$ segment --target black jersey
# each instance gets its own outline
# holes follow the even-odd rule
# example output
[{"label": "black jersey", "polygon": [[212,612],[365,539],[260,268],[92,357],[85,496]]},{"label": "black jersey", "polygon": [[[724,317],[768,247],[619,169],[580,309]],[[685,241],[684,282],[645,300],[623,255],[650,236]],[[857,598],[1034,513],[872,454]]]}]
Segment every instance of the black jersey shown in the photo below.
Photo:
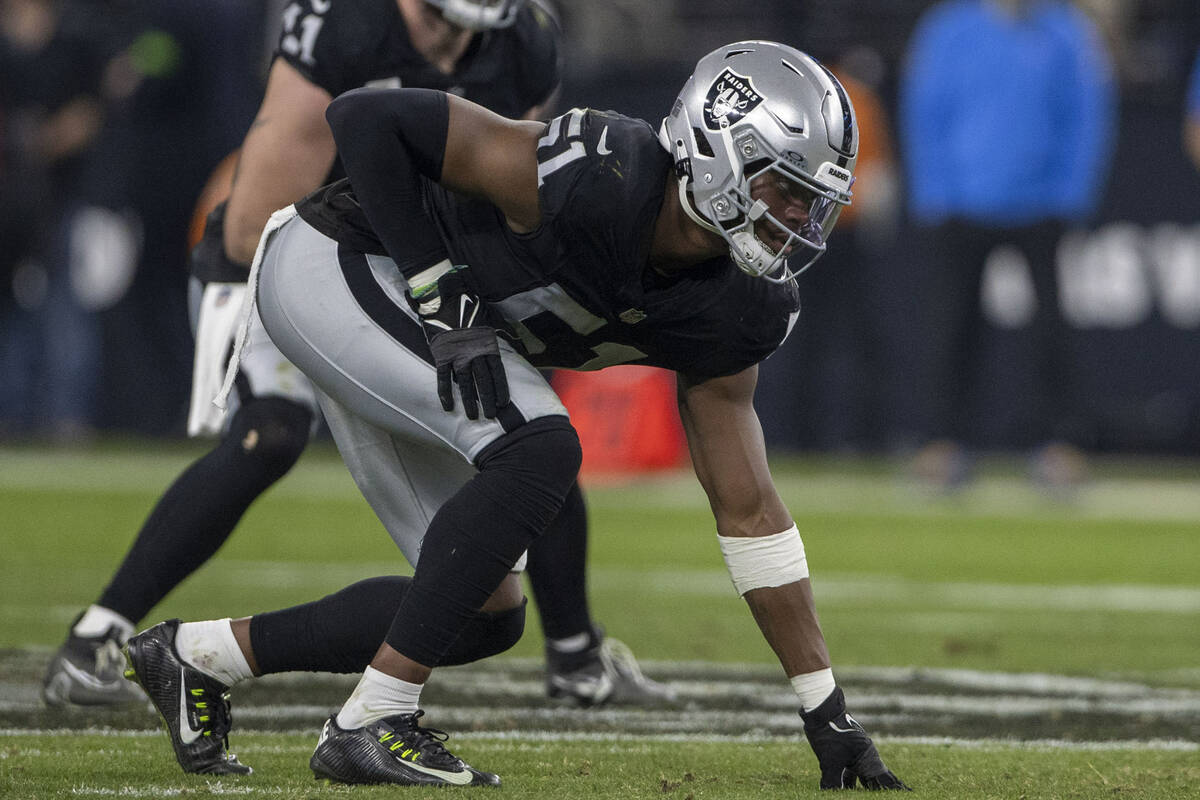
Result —
[{"label": "black jersey", "polygon": [[544,9],[535,3],[526,4],[511,27],[477,33],[452,74],[447,76],[428,62],[413,46],[396,0],[294,0],[283,12],[283,26],[276,54],[333,97],[362,86],[432,88],[463,96],[504,116],[519,117],[547,99],[558,83],[558,25]]},{"label": "black jersey", "polygon": [[[662,367],[700,378],[733,374],[761,361],[783,342],[800,309],[795,283],[775,284],[739,271],[728,256],[711,259],[668,279],[647,267],[654,226],[668,186],[675,187],[670,158],[647,123],[614,113],[575,109],[549,123],[538,147],[539,196],[543,223],[531,234],[513,234],[494,205],[450,193],[430,181],[424,184],[425,205],[455,262],[474,266],[466,273],[475,290],[488,301],[507,337],[535,366],[589,370],[627,362]],[[348,182],[343,181],[321,190],[297,205],[302,218],[351,249],[385,255],[356,202]]]},{"label": "black jersey", "polygon": [[[413,46],[396,0],[295,0],[283,11],[282,28],[276,54],[333,97],[362,86],[429,88],[460,95],[507,117],[520,117],[549,98],[559,82],[557,21],[537,2],[526,3],[510,27],[476,34],[451,76],[434,68]],[[224,258],[223,207],[208,218],[202,245],[189,262],[192,274],[204,282],[238,282],[245,279],[246,269]],[[325,179],[334,182],[345,174],[338,159]]]}]

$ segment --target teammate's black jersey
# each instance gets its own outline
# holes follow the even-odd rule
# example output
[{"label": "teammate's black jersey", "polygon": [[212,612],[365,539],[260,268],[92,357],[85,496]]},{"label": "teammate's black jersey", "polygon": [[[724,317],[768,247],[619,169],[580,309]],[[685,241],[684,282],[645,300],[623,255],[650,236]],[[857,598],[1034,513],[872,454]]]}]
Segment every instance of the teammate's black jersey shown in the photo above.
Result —
[{"label": "teammate's black jersey", "polygon": [[[396,0],[293,0],[283,12],[283,24],[276,54],[333,97],[362,86],[429,88],[460,95],[503,116],[520,117],[549,98],[559,82],[557,22],[537,2],[526,3],[511,26],[475,35],[452,75],[443,74],[414,49]],[[218,209],[205,226],[204,243],[190,261],[191,273],[204,282],[244,282],[246,269],[223,258],[223,209]],[[325,180],[333,181],[345,175],[338,160]]]},{"label": "teammate's black jersey", "polygon": [[519,117],[546,100],[558,83],[557,24],[536,2],[527,4],[510,27],[477,33],[451,76],[440,72],[414,49],[396,0],[294,0],[283,12],[283,28],[275,54],[334,97],[361,86],[432,88],[460,95],[507,117]]},{"label": "teammate's black jersey", "polygon": [[[537,148],[541,226],[529,234],[513,234],[494,205],[450,193],[430,181],[425,183],[425,202],[455,263],[472,265],[466,273],[516,347],[536,366],[589,370],[622,363],[636,363],[672,369],[699,379],[733,374],[764,359],[783,342],[800,308],[795,284],[775,284],[739,271],[728,256],[717,257],[666,279],[647,267],[654,226],[666,191],[675,187],[669,156],[647,123],[613,113],[576,109],[550,122]],[[301,216],[319,230],[355,250],[384,255],[346,181],[324,188],[297,205]]]}]

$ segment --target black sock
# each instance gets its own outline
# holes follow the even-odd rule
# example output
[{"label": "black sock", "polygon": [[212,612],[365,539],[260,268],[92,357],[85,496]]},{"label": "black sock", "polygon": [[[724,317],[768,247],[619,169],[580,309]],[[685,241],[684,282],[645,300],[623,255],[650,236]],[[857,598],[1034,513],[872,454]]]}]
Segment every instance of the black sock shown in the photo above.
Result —
[{"label": "black sock", "polygon": [[312,414],[303,406],[281,398],[251,398],[236,413],[225,436],[214,449],[187,468],[164,493],[142,527],[98,604],[115,611],[136,623],[182,581],[214,555],[228,537],[252,502],[292,467],[306,446]]},{"label": "black sock", "polygon": [[545,639],[563,639],[592,629],[586,586],[587,530],[587,511],[582,493],[577,482],[568,493],[561,511],[544,534],[536,539],[529,549],[527,571],[533,595],[538,607]]},{"label": "black sock", "polygon": [[[363,580],[317,601],[253,616],[250,623],[251,644],[261,674],[294,671],[357,673],[366,668],[382,642],[396,613],[412,582],[410,577],[392,576]],[[468,663],[506,650],[518,641],[524,628],[525,607],[524,603],[515,608],[495,613],[476,613],[440,663],[446,665]]]}]

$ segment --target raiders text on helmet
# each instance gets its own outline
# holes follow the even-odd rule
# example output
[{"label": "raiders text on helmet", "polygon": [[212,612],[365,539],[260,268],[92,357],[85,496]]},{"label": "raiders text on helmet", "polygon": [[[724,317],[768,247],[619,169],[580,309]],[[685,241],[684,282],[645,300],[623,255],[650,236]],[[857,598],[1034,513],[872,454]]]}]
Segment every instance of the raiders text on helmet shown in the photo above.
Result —
[{"label": "raiders text on helmet", "polygon": [[[727,240],[735,264],[748,273],[775,281],[788,281],[820,257],[842,207],[849,203],[859,136],[853,108],[841,83],[815,59],[791,47],[772,42],[748,41],[723,46],[701,59],[661,126],[659,138],[675,159],[682,203],[693,220]],[[813,198],[804,224],[792,229],[768,212],[768,204],[751,196],[751,183],[762,176],[783,179]],[[755,224],[773,225],[782,230],[769,246],[756,233]],[[803,264],[789,269],[786,257],[794,250],[808,254]]]}]

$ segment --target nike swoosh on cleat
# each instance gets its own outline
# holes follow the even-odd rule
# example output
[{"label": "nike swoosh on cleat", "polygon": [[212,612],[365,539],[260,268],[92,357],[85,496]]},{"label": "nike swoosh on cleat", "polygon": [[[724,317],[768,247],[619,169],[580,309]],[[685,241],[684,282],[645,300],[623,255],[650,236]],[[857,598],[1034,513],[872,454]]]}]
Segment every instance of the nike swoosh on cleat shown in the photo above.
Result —
[{"label": "nike swoosh on cleat", "polygon": [[406,767],[428,775],[440,778],[454,785],[466,785],[471,783],[473,776],[468,770],[464,769],[459,772],[451,772],[424,766],[411,761],[399,761]]},{"label": "nike swoosh on cleat", "polygon": [[606,139],[608,130],[608,126],[605,126],[598,141],[596,152],[600,155],[607,155],[612,153],[613,151],[606,146]]},{"label": "nike swoosh on cleat", "polygon": [[187,710],[187,694],[184,669],[181,666],[180,686],[179,737],[183,744],[189,745],[195,742],[200,736],[201,732],[193,729],[190,722]]}]

